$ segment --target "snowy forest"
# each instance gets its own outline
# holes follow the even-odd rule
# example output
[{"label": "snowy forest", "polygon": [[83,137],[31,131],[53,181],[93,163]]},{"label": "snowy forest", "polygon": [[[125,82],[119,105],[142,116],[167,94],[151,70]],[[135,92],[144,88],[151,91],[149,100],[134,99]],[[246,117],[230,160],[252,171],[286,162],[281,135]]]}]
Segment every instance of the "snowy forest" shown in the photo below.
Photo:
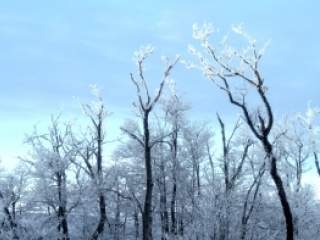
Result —
[{"label": "snowy forest", "polygon": [[[243,29],[242,25],[233,26],[228,34],[224,35],[209,23],[190,26],[190,39],[195,42],[177,56],[157,58],[153,56],[156,49],[149,45],[142,47],[133,53],[133,72],[126,68],[127,79],[136,98],[132,99],[132,116],[120,127],[118,139],[111,141],[107,140],[109,129],[108,120],[113,117],[103,97],[107,93],[95,85],[91,86],[92,100],[87,103],[80,101],[78,118],[85,120],[75,123],[61,113],[48,116],[51,120],[45,129],[34,128],[34,132],[27,132],[25,140],[29,153],[19,157],[19,162],[12,171],[2,168],[0,182],[0,240],[10,240],[169,240],[320,240],[319,189],[303,180],[313,169],[318,175],[315,181],[320,181],[320,108],[310,103],[303,112],[276,114],[270,100],[270,93],[278,88],[269,88],[262,69],[264,53],[269,49],[268,43],[259,42]],[[181,95],[173,78],[175,71],[184,71],[198,74],[198,81],[210,81],[213,89],[217,89],[222,93],[224,104],[232,106],[236,113],[231,121],[224,116],[224,112],[210,112],[215,122],[199,121],[190,114],[191,106]],[[153,64],[162,66],[163,70],[157,78],[150,78],[148,74]]]}]

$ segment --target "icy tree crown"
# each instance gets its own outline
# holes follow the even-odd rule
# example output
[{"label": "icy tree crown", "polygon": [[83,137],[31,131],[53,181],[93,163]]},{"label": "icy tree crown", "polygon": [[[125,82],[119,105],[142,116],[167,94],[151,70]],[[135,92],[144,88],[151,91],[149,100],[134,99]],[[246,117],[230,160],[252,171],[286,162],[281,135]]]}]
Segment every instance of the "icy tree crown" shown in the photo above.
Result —
[{"label": "icy tree crown", "polygon": [[133,57],[133,61],[137,64],[141,63],[142,62],[151,55],[154,51],[154,47],[150,45],[145,45],[147,46],[143,46],[139,48],[139,49],[134,52]]}]

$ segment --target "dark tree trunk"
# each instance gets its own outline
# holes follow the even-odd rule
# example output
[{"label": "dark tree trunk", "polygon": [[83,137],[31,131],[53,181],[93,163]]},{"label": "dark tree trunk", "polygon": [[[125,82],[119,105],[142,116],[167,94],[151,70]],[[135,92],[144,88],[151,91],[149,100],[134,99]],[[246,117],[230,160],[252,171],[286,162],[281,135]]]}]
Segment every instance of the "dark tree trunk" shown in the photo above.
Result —
[{"label": "dark tree trunk", "polygon": [[277,189],[280,200],[282,207],[283,213],[285,217],[287,233],[287,240],[293,240],[293,219],[290,206],[289,205],[282,181],[278,173],[276,165],[276,158],[272,156],[271,162],[271,166],[270,173],[275,184]]},{"label": "dark tree trunk", "polygon": [[137,210],[135,210],[134,214],[134,218],[135,234],[135,240],[139,240],[140,236],[139,231],[139,215]]},{"label": "dark tree trunk", "polygon": [[184,231],[185,227],[183,219],[184,219],[184,209],[182,206],[181,211],[179,218],[179,235],[183,237],[184,235]]},{"label": "dark tree trunk", "polygon": [[196,171],[197,183],[197,187],[198,197],[202,196],[201,195],[201,190],[200,175],[200,167],[198,163],[196,165]]},{"label": "dark tree trunk", "polygon": [[161,230],[161,240],[167,240],[167,236],[169,232],[169,217],[167,209],[167,192],[166,188],[165,171],[165,167],[163,159],[161,159],[160,170],[160,175],[158,180],[160,193],[160,210]]},{"label": "dark tree trunk", "polygon": [[66,213],[66,209],[64,207],[60,206],[58,208],[58,214],[59,220],[58,231],[62,233],[62,237],[59,237],[59,240],[67,240],[71,239],[69,237],[68,225]]},{"label": "dark tree trunk", "polygon": [[64,170],[61,171],[56,173],[58,190],[59,205],[58,208],[58,231],[60,235],[61,233],[61,237],[57,238],[60,240],[69,240],[69,234],[67,216],[66,201],[66,188],[65,190],[66,184],[66,178]]},{"label": "dark tree trunk", "polygon": [[16,221],[16,200],[14,200],[11,205],[12,209],[12,216],[14,221]]},{"label": "dark tree trunk", "polygon": [[277,169],[277,160],[273,153],[272,145],[271,144],[266,137],[263,140],[263,144],[268,157],[270,160],[270,174],[274,182],[277,189],[283,212],[285,219],[287,232],[287,236],[286,239],[288,240],[292,240],[295,238],[293,237],[294,233],[293,218],[291,210],[282,181]]},{"label": "dark tree trunk", "polygon": [[98,225],[95,230],[90,239],[95,240],[99,239],[100,235],[104,235],[103,234],[105,230],[105,224],[107,220],[106,207],[106,203],[104,194],[102,189],[103,181],[102,163],[103,159],[102,155],[103,137],[103,127],[102,125],[103,121],[102,112],[100,112],[99,115],[99,120],[97,125],[96,123],[97,139],[97,151],[96,156],[97,168],[96,177],[98,192],[98,193],[99,215],[100,213]]},{"label": "dark tree trunk", "polygon": [[145,164],[146,182],[146,186],[145,199],[143,209],[143,214],[142,218],[143,222],[143,240],[153,240],[152,226],[153,222],[152,209],[152,205],[153,185],[154,187],[153,180],[152,168],[151,149],[150,143],[149,122],[149,111],[146,111],[144,115],[143,123],[144,133],[144,156]]},{"label": "dark tree trunk", "polygon": [[319,162],[318,155],[315,151],[313,154],[314,154],[314,157],[316,169],[319,176],[320,176],[320,166]]},{"label": "dark tree trunk", "polygon": [[93,234],[90,239],[92,240],[96,240],[100,238],[98,237],[103,234],[106,220],[107,220],[106,213],[106,209],[105,198],[103,193],[100,193],[98,201],[99,203],[99,209],[100,215],[99,222],[94,233]]},{"label": "dark tree trunk", "polygon": [[[115,227],[114,240],[120,240],[121,227],[120,216],[120,196],[121,195],[117,194],[116,205],[115,222]],[[117,190],[119,193],[119,181],[117,184]]]},{"label": "dark tree trunk", "polygon": [[171,224],[171,233],[175,235],[177,235],[177,229],[176,210],[176,205],[177,185],[177,158],[178,138],[178,129],[176,125],[172,136],[172,150],[171,148],[172,154],[172,160],[173,164],[172,175],[172,193],[170,206]]},{"label": "dark tree trunk", "polygon": [[171,204],[170,208],[171,222],[171,233],[175,235],[177,234],[177,228],[176,211],[176,193],[177,191],[176,178],[173,179],[172,193]]}]

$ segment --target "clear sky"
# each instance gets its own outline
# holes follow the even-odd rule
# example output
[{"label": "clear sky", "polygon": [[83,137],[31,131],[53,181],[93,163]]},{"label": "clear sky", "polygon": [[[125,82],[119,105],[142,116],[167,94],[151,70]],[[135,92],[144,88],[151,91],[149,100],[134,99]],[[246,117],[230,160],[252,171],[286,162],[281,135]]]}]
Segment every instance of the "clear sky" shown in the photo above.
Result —
[{"label": "clear sky", "polygon": [[[104,96],[109,109],[113,114],[110,119],[110,127],[117,128],[123,118],[130,116],[131,103],[134,99],[134,91],[128,74],[136,69],[132,61],[132,52],[140,46],[149,43],[155,46],[157,54],[152,60],[148,68],[150,81],[155,84],[159,79],[152,71],[158,69],[160,55],[174,56],[178,53],[187,57],[187,45],[192,42],[192,23],[211,22],[222,30],[228,31],[231,25],[243,22],[247,30],[260,41],[272,40],[263,62],[263,71],[266,81],[270,88],[271,100],[277,113],[303,111],[309,100],[319,106],[320,46],[320,28],[319,1],[252,0],[234,1],[229,0],[183,1],[161,0],[163,1],[77,0],[28,1],[2,0],[0,6],[0,155],[6,165],[25,150],[22,144],[25,134],[32,131],[34,124],[48,122],[52,113],[57,113],[62,110],[68,115],[78,111],[74,96],[86,101],[89,97],[88,85],[96,84],[103,89]],[[227,117],[231,112],[231,108],[222,94],[198,73],[186,70],[179,65],[173,75],[177,83],[178,90],[187,101],[192,104],[194,116],[209,120],[214,119],[216,110]]]}]

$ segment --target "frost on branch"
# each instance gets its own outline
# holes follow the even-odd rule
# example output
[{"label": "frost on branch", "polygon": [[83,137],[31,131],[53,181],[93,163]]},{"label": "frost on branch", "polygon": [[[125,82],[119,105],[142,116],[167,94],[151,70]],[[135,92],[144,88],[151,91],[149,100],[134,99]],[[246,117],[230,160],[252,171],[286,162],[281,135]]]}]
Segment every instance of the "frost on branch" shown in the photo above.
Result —
[{"label": "frost on branch", "polygon": [[209,38],[211,34],[215,32],[215,30],[212,24],[208,23],[205,23],[201,26],[195,23],[192,27],[193,29],[193,38],[199,40],[205,45],[208,41]]},{"label": "frost on branch", "polygon": [[309,104],[308,103],[308,108],[304,114],[299,114],[299,120],[300,118],[302,124],[308,132],[310,144],[313,152],[318,152],[320,147],[320,139],[319,141],[320,135],[320,125],[316,124],[319,123],[320,117],[320,108],[314,107],[313,107]]},{"label": "frost on branch", "polygon": [[139,49],[134,52],[133,56],[133,60],[137,65],[142,62],[151,55],[154,51],[154,47],[153,47],[150,45],[145,45],[147,46],[143,46],[139,48]]},{"label": "frost on branch", "polygon": [[95,85],[90,85],[90,91],[94,98],[90,103],[85,104],[81,104],[81,107],[83,114],[90,118],[91,121],[96,124],[98,123],[98,119],[102,120],[105,119],[109,112],[107,110],[106,112],[104,100],[102,96],[101,90]]},{"label": "frost on branch", "polygon": [[179,60],[179,56],[176,56],[175,61],[171,61],[166,57],[162,57],[162,61],[165,61],[165,66],[162,78],[159,86],[156,90],[155,88],[155,92],[152,96],[150,93],[147,78],[146,80],[145,73],[144,64],[146,60],[153,52],[153,47],[149,46],[141,48],[134,53],[134,59],[138,67],[136,74],[131,73],[130,75],[132,83],[135,85],[138,99],[138,104],[134,102],[134,106],[138,109],[140,113],[146,110],[150,111],[159,99],[162,93],[164,87],[166,83],[169,79],[170,74],[172,70]]},{"label": "frost on branch", "polygon": [[[274,143],[270,139],[270,134],[274,124],[273,111],[266,93],[267,89],[259,69],[259,64],[264,50],[259,50],[256,46],[256,41],[244,32],[242,25],[232,27],[233,33],[245,40],[246,44],[244,47],[238,46],[241,41],[236,44],[229,44],[228,38],[222,39],[220,48],[216,48],[214,44],[209,43],[208,39],[210,34],[206,23],[202,28],[196,27],[196,34],[194,34],[195,39],[201,41],[202,50],[197,50],[191,49],[193,54],[199,60],[199,67],[207,78],[213,81],[226,95],[230,103],[239,108],[245,121],[253,134],[263,146],[265,157],[270,163],[270,174],[276,187],[286,223],[287,240],[293,240],[294,228],[292,211],[287,196],[283,182],[277,168],[277,158]],[[248,101],[249,98],[248,93],[255,94],[258,100],[258,106],[254,107],[251,102],[249,106]],[[250,92],[246,89],[253,89]]]},{"label": "frost on branch", "polygon": [[[239,77],[246,83],[256,86],[263,83],[263,79],[257,76],[259,63],[269,43],[268,41],[263,47],[259,48],[256,45],[256,40],[248,34],[245,31],[242,24],[236,26],[232,26],[232,32],[227,34],[214,44],[208,41],[213,34],[218,35],[220,31],[214,30],[212,25],[207,23],[200,26],[193,24],[193,37],[200,42],[202,49],[201,51],[191,45],[188,48],[190,53],[198,60],[198,64],[188,64],[191,66],[200,69],[204,75],[215,83],[221,88],[225,89],[223,78],[235,77]],[[234,34],[236,39],[240,38],[240,43],[244,42],[246,43],[243,47],[239,43],[235,44],[231,44],[229,39],[231,34]]]}]

